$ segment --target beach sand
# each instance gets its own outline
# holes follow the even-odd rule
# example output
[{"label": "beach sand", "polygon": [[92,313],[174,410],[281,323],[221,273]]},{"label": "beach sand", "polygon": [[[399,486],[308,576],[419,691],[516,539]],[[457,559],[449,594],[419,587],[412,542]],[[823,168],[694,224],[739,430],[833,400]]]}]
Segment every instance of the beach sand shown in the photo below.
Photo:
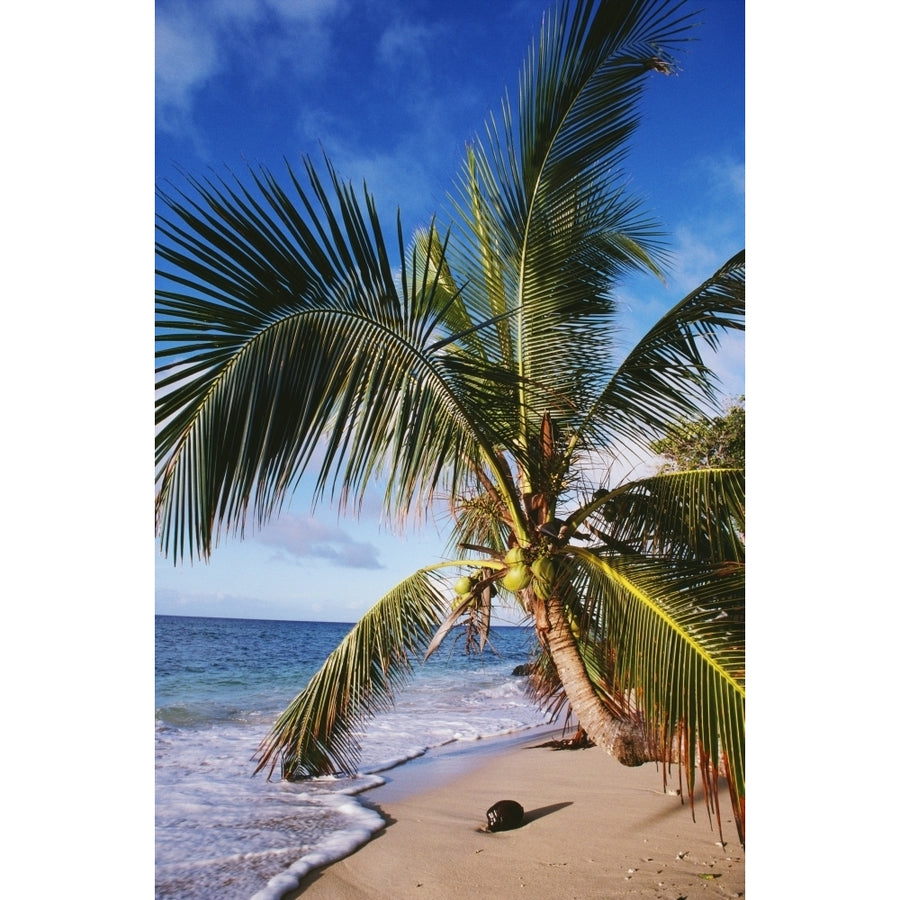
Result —
[{"label": "beach sand", "polygon": [[[674,771],[664,792],[661,770],[653,765],[627,769],[598,749],[556,750],[536,746],[559,735],[558,731],[504,741],[473,757],[461,751],[431,754],[387,773],[388,783],[361,796],[387,819],[387,827],[351,856],[307,875],[287,898],[358,900],[477,898],[589,898],[652,897],[667,900],[744,896],[744,853],[737,836],[726,789],[720,795],[725,846],[721,845],[717,826],[710,824],[699,787],[695,796],[695,823],[688,802],[675,794],[679,781]],[[526,811],[526,824],[517,830],[485,833],[487,809],[502,798],[518,801]]]}]

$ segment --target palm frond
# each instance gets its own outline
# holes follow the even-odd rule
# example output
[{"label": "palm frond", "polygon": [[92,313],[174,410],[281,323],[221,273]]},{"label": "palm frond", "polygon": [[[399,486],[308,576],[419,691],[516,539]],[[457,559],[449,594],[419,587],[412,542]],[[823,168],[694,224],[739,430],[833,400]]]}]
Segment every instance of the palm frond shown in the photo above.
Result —
[{"label": "palm frond", "polygon": [[719,562],[744,561],[745,508],[744,470],[735,469],[702,469],[689,471],[665,473],[629,482],[599,496],[569,518],[570,525],[577,527],[584,525],[604,544],[626,554]]},{"label": "palm frond", "polygon": [[685,36],[692,23],[671,0],[616,1],[600,3],[563,3],[546,16],[540,37],[527,56],[520,80],[517,110],[508,99],[502,102],[499,116],[488,120],[485,139],[472,144],[460,181],[456,209],[462,221],[453,253],[458,277],[468,285],[468,301],[493,314],[515,312],[515,318],[498,320],[497,333],[505,367],[520,374],[518,401],[522,439],[548,411],[564,428],[576,421],[582,397],[594,396],[612,372],[611,318],[616,311],[611,288],[624,273],[641,270],[659,273],[662,256],[661,232],[626,192],[620,167],[638,120],[637,103],[647,74],[667,70],[663,60]]},{"label": "palm frond", "polygon": [[745,303],[745,251],[740,250],[708,279],[674,306],[640,339],[588,408],[582,431],[584,438],[601,447],[623,442],[646,448],[682,418],[700,417],[716,398],[716,376],[705,363],[701,348],[717,349],[720,336],[728,330],[743,331]]},{"label": "palm frond", "polygon": [[446,607],[446,601],[432,573],[420,569],[386,594],[364,615],[280,716],[259,748],[256,773],[268,768],[270,777],[279,762],[283,778],[294,779],[317,775],[355,772],[358,765],[360,749],[355,737],[355,728],[372,714],[392,708],[394,693],[407,682],[413,673],[415,660],[422,657]]},{"label": "palm frond", "polygon": [[[385,475],[385,511],[402,519],[418,499],[425,504],[440,483],[453,492],[472,482],[466,459],[491,465],[493,449],[508,434],[496,398],[512,392],[501,372],[492,374],[442,348],[440,317],[448,305],[429,273],[445,269],[442,244],[429,245],[424,263],[413,265],[399,290],[392,280],[384,238],[370,197],[364,212],[352,190],[329,168],[334,201],[308,162],[309,194],[287,167],[295,195],[292,200],[265,169],[248,186],[192,182],[197,201],[162,195],[172,214],[160,224],[163,287],[158,291],[160,359],[157,412],[157,514],[163,548],[178,556],[208,555],[222,530],[243,533],[249,509],[255,508],[260,525],[277,511],[315,454],[318,467],[315,497],[339,491],[342,502],[361,501],[367,485]],[[493,418],[477,414],[484,405],[495,410]]]},{"label": "palm frond", "polygon": [[[727,764],[727,777],[736,802],[735,813],[741,830],[744,791],[745,665],[744,565],[691,564],[593,553],[576,547],[574,552],[590,574],[593,616],[614,660],[614,685],[617,690],[632,694],[651,734],[655,735],[664,761],[676,746],[692,792],[698,764],[704,782],[714,781],[722,758]],[[717,803],[714,792],[707,795],[708,802]]]},{"label": "palm frond", "polygon": [[489,638],[492,614],[492,597],[497,592],[493,582],[502,575],[502,571],[484,568],[472,576],[475,583],[469,596],[458,597],[451,611],[433,637],[424,655],[425,661],[435,653],[455,626],[463,624],[467,637],[466,648],[468,653],[477,644],[478,652],[483,652]]}]

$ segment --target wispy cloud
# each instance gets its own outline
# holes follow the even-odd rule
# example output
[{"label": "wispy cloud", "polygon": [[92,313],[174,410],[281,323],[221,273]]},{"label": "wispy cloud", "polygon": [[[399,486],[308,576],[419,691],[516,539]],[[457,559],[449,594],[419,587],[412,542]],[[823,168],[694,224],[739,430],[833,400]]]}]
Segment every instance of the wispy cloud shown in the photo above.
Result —
[{"label": "wispy cloud", "polygon": [[330,23],[344,12],[348,0],[199,0],[189,3],[178,0],[158,0],[156,10],[156,97],[159,127],[172,132],[190,130],[190,114],[198,92],[216,79],[246,68],[253,78],[261,80],[278,77],[283,67],[288,66],[296,75],[318,71],[330,47]]},{"label": "wispy cloud", "polygon": [[679,297],[694,289],[713,274],[726,261],[730,254],[737,251],[741,247],[735,246],[729,250],[725,250],[725,242],[717,235],[710,235],[707,229],[693,224],[687,224],[677,227],[674,234],[673,263],[669,276],[670,284]]},{"label": "wispy cloud", "polygon": [[268,526],[256,536],[259,543],[278,549],[280,559],[296,562],[304,558],[317,558],[329,561],[335,566],[359,569],[379,569],[384,568],[378,558],[378,550],[372,543],[356,541],[342,529],[325,524],[315,519],[285,515]]},{"label": "wispy cloud", "polygon": [[378,60],[392,69],[396,69],[413,60],[418,64],[428,56],[427,48],[433,48],[440,37],[442,28],[407,22],[395,22],[388,26],[382,34],[378,44]]},{"label": "wispy cloud", "polygon": [[740,199],[742,204],[745,196],[745,164],[732,159],[721,158],[710,160],[709,172],[712,177],[712,182],[711,186],[726,198]]},{"label": "wispy cloud", "polygon": [[745,341],[744,334],[731,332],[723,337],[716,353],[709,352],[704,354],[704,358],[709,366],[713,368],[719,378],[723,404],[727,405],[741,395],[745,394]]},{"label": "wispy cloud", "polygon": [[707,156],[698,161],[683,174],[685,196],[692,199],[683,205],[680,218],[668,223],[671,235],[671,263],[666,275],[666,285],[671,297],[664,302],[666,308],[703,282],[744,245],[744,163],[726,156],[713,157]]},{"label": "wispy cloud", "polygon": [[[155,591],[155,611],[157,615],[175,615],[206,616],[218,618],[247,618],[250,610],[253,618],[268,619],[297,619],[298,601],[288,598],[270,599],[253,594],[231,593],[224,591],[203,591],[162,588]],[[303,615],[318,619],[323,614],[327,617],[349,620],[358,618],[358,613],[325,601],[304,601]]]},{"label": "wispy cloud", "polygon": [[166,109],[184,110],[189,107],[196,92],[221,70],[224,60],[220,45],[217,24],[202,14],[203,6],[162,5],[157,7],[156,28],[156,99],[159,106]]}]

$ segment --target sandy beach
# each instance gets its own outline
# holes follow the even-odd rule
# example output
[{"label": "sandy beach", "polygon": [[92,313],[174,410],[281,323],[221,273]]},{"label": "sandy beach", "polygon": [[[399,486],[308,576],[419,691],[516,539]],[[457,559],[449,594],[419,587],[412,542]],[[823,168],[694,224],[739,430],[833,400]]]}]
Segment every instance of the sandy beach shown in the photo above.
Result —
[{"label": "sandy beach", "polygon": [[[381,900],[404,898],[589,898],[652,897],[666,900],[744,896],[744,853],[737,836],[726,790],[720,795],[725,843],[722,847],[717,828],[710,825],[698,787],[693,821],[688,803],[677,794],[677,774],[664,792],[661,771],[652,764],[630,770],[597,749],[557,750],[537,746],[559,732],[508,739],[475,756],[458,750],[433,754],[386,773],[388,783],[363,795],[389,822],[384,830],[350,857],[308,874],[288,897]],[[514,831],[486,833],[486,809],[502,799],[516,800],[525,808],[525,825]]]}]

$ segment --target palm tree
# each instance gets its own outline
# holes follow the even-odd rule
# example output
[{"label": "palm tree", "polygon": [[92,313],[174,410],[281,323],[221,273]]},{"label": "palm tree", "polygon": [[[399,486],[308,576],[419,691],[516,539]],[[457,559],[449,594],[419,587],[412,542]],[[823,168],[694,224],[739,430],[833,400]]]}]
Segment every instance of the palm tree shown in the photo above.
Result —
[{"label": "palm tree", "polygon": [[188,178],[185,190],[158,191],[163,210],[159,217],[157,518],[161,549],[175,559],[209,556],[218,537],[275,517],[300,480],[314,478],[314,502],[337,497],[345,510],[380,487],[385,515],[400,525],[413,513],[448,511],[452,518],[451,557],[414,572],[372,606],[283,713],[259,749],[258,768],[293,778],[354,769],[359,756],[352,729],[360,719],[382,708],[450,629],[465,625],[483,647],[496,604],[518,607],[537,633],[534,694],[558,707],[561,695],[589,738],[628,766],[656,760],[676,763],[709,787],[722,771],[729,782],[739,829],[743,821],[743,470],[710,469],[625,479],[614,475],[683,417],[697,416],[715,400],[715,380],[700,351],[743,323],[744,255],[740,252],[671,309],[624,355],[616,350],[617,286],[629,272],[661,273],[665,260],[662,235],[623,188],[621,170],[645,79],[671,72],[674,49],[693,24],[673,0],[576,0],[548,15],[522,70],[517,113],[508,100],[466,154],[447,229],[434,224],[405,240],[399,218],[394,258],[370,194],[359,195],[327,162],[324,178],[308,160],[281,183],[264,167],[246,178]]}]

